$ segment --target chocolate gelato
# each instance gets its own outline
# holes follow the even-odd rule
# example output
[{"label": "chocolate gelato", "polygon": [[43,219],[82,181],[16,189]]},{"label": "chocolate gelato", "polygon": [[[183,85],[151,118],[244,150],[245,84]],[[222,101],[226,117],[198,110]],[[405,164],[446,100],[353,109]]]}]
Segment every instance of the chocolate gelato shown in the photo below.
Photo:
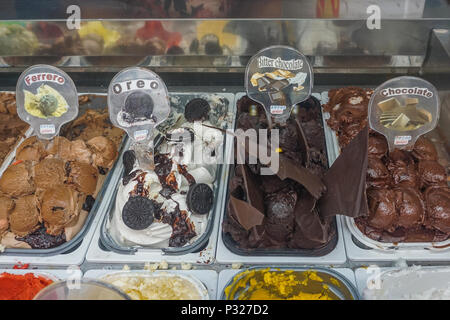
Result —
[{"label": "chocolate gelato", "polygon": [[15,98],[15,94],[2,92],[0,94],[0,165],[4,160],[17,143],[21,136],[23,136],[28,127],[28,124],[24,122],[18,117],[16,107]]},{"label": "chocolate gelato", "polygon": [[[365,138],[349,146],[349,152],[345,152],[345,158],[351,153],[364,156],[360,159],[345,159],[337,162],[337,167],[328,169],[324,134],[321,118],[320,104],[317,99],[311,98],[297,106],[285,125],[276,124],[274,128],[279,130],[279,169],[274,175],[261,175],[261,169],[264,167],[258,159],[257,164],[250,164],[246,157],[246,165],[237,164],[230,179],[227,212],[223,222],[224,241],[227,246],[247,250],[264,249],[264,252],[274,252],[280,249],[318,249],[327,248],[336,235],[334,220],[336,214],[352,215],[346,201],[335,201],[344,199],[334,186],[343,179],[344,168],[358,161],[358,166],[367,167],[367,158],[363,152],[355,153],[361,145],[366,148]],[[247,97],[238,100],[237,129],[264,129],[268,128],[265,112],[261,106]],[[359,174],[358,177],[346,177],[345,187],[349,186],[349,203],[359,202],[358,186],[365,183],[364,177]],[[237,152],[234,157],[243,156]],[[247,152],[251,153],[251,146]]]},{"label": "chocolate gelato", "polygon": [[26,161],[13,164],[7,168],[3,174],[0,178],[0,192],[11,197],[17,197],[31,194],[35,191],[35,187],[33,182],[31,178],[31,166],[30,162]]},{"label": "chocolate gelato", "polygon": [[9,197],[0,196],[0,234],[1,234],[9,228],[9,216],[12,211],[14,207],[14,203],[12,199],[8,198]]},{"label": "chocolate gelato", "polygon": [[37,209],[36,202],[34,195],[28,195],[15,200],[15,206],[12,212],[9,217],[10,231],[19,236],[24,236],[36,230],[39,226],[39,213]]},{"label": "chocolate gelato", "polygon": [[73,185],[77,191],[81,192],[87,195],[93,195],[96,191],[98,176],[98,171],[92,165],[76,161],[71,162],[67,162],[65,167],[68,176],[67,181],[68,185]]},{"label": "chocolate gelato", "polygon": [[[8,248],[23,248],[44,249],[56,247],[73,238],[82,228],[95,201],[96,196],[102,185],[106,174],[112,166],[117,155],[117,150],[124,132],[119,135],[105,119],[106,112],[87,110],[83,116],[76,120],[78,124],[73,127],[69,124],[61,132],[64,136],[57,137],[51,141],[40,140],[33,136],[25,140],[17,149],[17,160],[6,169],[0,180],[0,244]],[[99,124],[98,118],[104,119]],[[85,134],[84,129],[91,132]],[[97,138],[93,133],[99,134]],[[96,128],[97,123],[100,127]],[[112,136],[113,140],[108,137]]]},{"label": "chocolate gelato", "polygon": [[[355,219],[356,225],[367,236],[372,239],[383,242],[434,242],[443,241],[450,238],[450,212],[448,180],[446,170],[438,161],[438,154],[434,145],[430,140],[423,136],[418,138],[411,152],[397,149],[389,153],[385,137],[378,133],[371,131],[369,136],[367,182],[367,200],[369,207],[369,215]],[[347,105],[350,97],[359,92],[367,117],[368,99],[363,99],[363,94],[369,90],[353,88],[341,88],[329,92],[329,103],[324,106],[325,111],[330,111],[331,118],[327,122],[338,134],[340,147],[344,146],[354,134],[353,130],[345,131],[349,128],[348,119],[337,112],[343,105]],[[358,118],[358,121],[365,121]]]},{"label": "chocolate gelato", "polygon": [[347,145],[367,124],[368,111],[368,104],[373,91],[369,89],[365,89],[356,87],[348,87],[344,88],[334,89],[329,91],[329,99],[328,103],[324,105],[324,111],[330,113],[330,117],[327,121],[328,124],[337,134],[340,146],[343,147]]},{"label": "chocolate gelato", "polygon": [[58,186],[64,184],[65,178],[64,161],[60,159],[54,158],[47,158],[37,163],[34,167],[34,182],[37,188],[45,189]]},{"label": "chocolate gelato", "polygon": [[57,235],[61,234],[65,227],[78,218],[81,208],[81,206],[84,201],[82,194],[80,194],[75,190],[69,187],[63,186],[46,189],[40,200],[40,209],[41,215],[48,233],[52,235]]}]

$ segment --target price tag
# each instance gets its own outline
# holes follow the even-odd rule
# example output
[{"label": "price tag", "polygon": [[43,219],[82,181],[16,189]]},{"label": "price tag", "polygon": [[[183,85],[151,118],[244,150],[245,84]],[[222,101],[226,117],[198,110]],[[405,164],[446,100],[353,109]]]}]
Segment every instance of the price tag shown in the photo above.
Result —
[{"label": "price tag", "polygon": [[58,135],[62,125],[76,118],[78,114],[78,97],[75,85],[71,78],[63,71],[55,67],[48,65],[35,65],[25,70],[19,78],[16,88],[16,94],[17,110],[19,117],[30,125],[39,138],[49,140]]},{"label": "price tag", "polygon": [[440,113],[440,104],[437,90],[431,83],[419,78],[407,76],[403,76],[389,80],[377,88],[373,94],[369,103],[369,123],[371,128],[385,136],[391,151],[396,148],[408,150],[412,149],[418,137],[434,129],[437,125]]},{"label": "price tag", "polygon": [[262,50],[250,59],[246,69],[246,90],[249,97],[263,105],[265,109],[269,119],[273,119],[277,122],[285,122],[289,117],[293,106],[307,99],[311,93],[313,82],[313,75],[311,66],[307,58],[298,51],[290,47],[284,46],[272,46]]}]

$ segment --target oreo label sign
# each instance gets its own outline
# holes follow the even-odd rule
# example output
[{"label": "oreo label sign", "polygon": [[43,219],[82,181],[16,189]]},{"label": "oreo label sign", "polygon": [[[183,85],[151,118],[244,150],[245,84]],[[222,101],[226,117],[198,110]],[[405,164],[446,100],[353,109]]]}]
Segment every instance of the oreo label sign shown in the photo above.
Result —
[{"label": "oreo label sign", "polygon": [[137,79],[135,80],[131,80],[118,83],[115,83],[112,88],[112,92],[115,94],[125,93],[130,91],[143,89],[144,90],[154,90],[158,89],[159,85],[158,81],[153,80],[141,79]]},{"label": "oreo label sign", "polygon": [[148,141],[152,136],[153,128],[166,119],[170,112],[170,106],[167,89],[164,83],[158,75],[151,71],[143,68],[133,67],[120,71],[112,80],[108,89],[108,105],[111,122],[116,126],[126,131],[129,137],[136,142]]}]

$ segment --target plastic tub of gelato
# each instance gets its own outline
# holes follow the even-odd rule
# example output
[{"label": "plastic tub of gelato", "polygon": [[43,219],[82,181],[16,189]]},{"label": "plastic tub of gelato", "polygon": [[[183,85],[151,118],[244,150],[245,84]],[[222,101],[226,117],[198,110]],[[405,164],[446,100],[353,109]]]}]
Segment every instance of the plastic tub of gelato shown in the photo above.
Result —
[{"label": "plastic tub of gelato", "polygon": [[281,268],[273,267],[257,267],[240,271],[229,279],[222,293],[222,300],[358,300],[359,296],[357,291],[351,281],[335,270],[324,268],[299,268],[295,267],[291,268],[285,267]]},{"label": "plastic tub of gelato", "polygon": [[450,300],[450,267],[426,267],[414,266],[405,268],[380,268],[376,270],[369,268],[360,268],[356,270],[356,276],[359,290],[365,300]]},{"label": "plastic tub of gelato", "polygon": [[74,283],[71,281],[61,281],[53,283],[39,292],[33,300],[130,300],[129,296],[116,287],[104,282],[88,279],[80,279],[78,283]]},{"label": "plastic tub of gelato", "polygon": [[[368,149],[369,155],[366,190],[370,216],[355,218],[344,217],[344,222],[351,233],[357,246],[389,252],[400,250],[424,250],[442,252],[450,249],[450,222],[448,218],[450,211],[450,192],[447,173],[449,169],[450,156],[438,128],[418,139],[412,152],[397,150],[388,154],[387,144],[383,136],[370,132]],[[367,123],[367,109],[372,90],[355,87],[349,87],[322,92],[322,102],[325,106],[324,119],[328,124],[326,128],[330,144],[336,158],[339,154],[341,147],[345,146]]]},{"label": "plastic tub of gelato", "polygon": [[[36,294],[40,292],[42,289],[51,284],[67,278],[71,275],[67,270],[52,270],[38,269],[34,270],[22,269],[0,269],[0,300],[32,300]],[[81,272],[77,275],[81,278]]]},{"label": "plastic tub of gelato", "polygon": [[[307,203],[306,190],[289,179],[281,180],[275,175],[264,176],[255,174],[255,165],[241,165],[231,166],[227,178],[229,190],[225,190],[224,213],[222,225],[222,237],[225,247],[234,254],[241,256],[280,256],[319,257],[327,255],[336,247],[338,240],[336,217],[327,217],[322,221],[318,214],[314,214],[312,221],[302,223],[315,227],[314,231],[309,231],[307,235],[297,229],[294,214],[294,209],[301,201]],[[313,173],[323,174],[329,167],[320,103],[314,95],[292,112],[298,117],[303,129],[296,129],[295,119],[291,118],[286,130],[280,130],[280,145],[288,158],[302,158],[300,145],[301,138],[293,139],[294,135],[303,130],[307,142],[310,146],[307,158],[311,159],[309,168]],[[236,120],[236,128],[245,130],[249,128],[264,129],[265,114],[261,107],[243,93],[236,96],[237,112],[240,120]],[[273,213],[273,217],[269,218],[265,217],[262,224],[248,228],[246,224],[253,224],[260,214],[251,213],[260,210],[248,205],[247,201],[243,201],[249,192],[243,189],[254,190],[259,184],[262,193],[259,197],[266,200],[264,206]],[[257,202],[258,195],[254,195],[253,203]],[[276,211],[285,217],[277,216]],[[229,214],[233,208],[233,217]],[[235,156],[230,153],[230,157]]]},{"label": "plastic tub of gelato", "polygon": [[84,276],[88,278],[96,279],[114,286],[118,288],[130,296],[133,300],[205,300],[214,299],[216,294],[217,278],[217,272],[210,270],[169,270],[165,271],[131,270],[127,271],[113,270],[89,270]]},{"label": "plastic tub of gelato", "polygon": [[109,180],[116,170],[115,160],[122,153],[125,140],[123,132],[109,124],[109,115],[106,108],[106,98],[98,95],[81,95],[79,117],[61,129],[60,136],[50,142],[43,142],[33,137],[26,139],[16,150],[16,157],[0,178],[0,192],[1,244],[4,249],[3,255],[16,255],[51,256],[71,251],[81,242],[94,218],[107,189]]},{"label": "plastic tub of gelato", "polygon": [[[223,169],[222,158],[227,137],[223,129],[231,128],[232,110],[234,103],[234,94],[224,93],[219,94],[173,93],[169,95],[172,112],[168,119],[158,127],[159,134],[155,139],[155,170],[144,170],[139,168],[135,156],[132,151],[124,153],[124,166],[120,168],[121,180],[113,190],[112,200],[109,204],[100,232],[100,241],[107,249],[117,253],[133,255],[142,252],[162,252],[166,254],[181,255],[203,249],[209,239],[221,200],[219,196],[223,180]],[[137,212],[151,210],[151,221],[136,220]],[[174,139],[177,134],[187,134],[186,143]]]}]

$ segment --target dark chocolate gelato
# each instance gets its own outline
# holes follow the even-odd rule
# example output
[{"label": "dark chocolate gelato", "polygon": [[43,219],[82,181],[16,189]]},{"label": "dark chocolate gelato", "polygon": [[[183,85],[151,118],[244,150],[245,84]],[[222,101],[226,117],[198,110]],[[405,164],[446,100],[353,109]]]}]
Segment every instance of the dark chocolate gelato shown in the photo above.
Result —
[{"label": "dark chocolate gelato", "polygon": [[[370,238],[383,242],[438,242],[450,238],[450,212],[448,180],[446,170],[438,161],[438,154],[434,145],[430,140],[423,136],[418,138],[411,152],[397,149],[389,153],[385,137],[378,133],[370,131],[368,150],[367,193],[367,200],[369,207],[369,215],[355,219],[356,224],[361,231]],[[338,134],[340,147],[344,146],[354,134],[353,129],[348,130],[349,126],[348,119],[338,112],[343,105],[347,105],[349,100],[357,91],[362,96],[366,89],[346,88],[329,91],[329,103],[323,107],[326,111],[330,111],[331,117],[327,122]],[[368,109],[368,100],[362,99],[361,103],[365,103],[364,108]]]},{"label": "dark chocolate gelato", "polygon": [[[252,251],[256,249],[272,250],[283,249],[324,249],[336,235],[336,230],[333,222],[336,214],[333,210],[337,209],[341,213],[351,215],[345,201],[339,201],[339,205],[329,206],[330,203],[344,196],[336,192],[335,184],[342,180],[343,167],[352,166],[354,159],[349,158],[339,161],[337,170],[328,169],[324,134],[321,117],[320,105],[317,99],[311,98],[297,106],[285,124],[276,124],[273,129],[279,129],[279,147],[271,152],[279,152],[279,169],[272,175],[263,175],[260,170],[265,167],[258,158],[257,164],[250,164],[247,155],[245,165],[237,164],[229,183],[229,196],[227,210],[223,223],[224,240],[227,245]],[[261,105],[245,96],[237,102],[237,129],[268,129],[268,124],[265,112]],[[359,176],[355,181],[347,175],[346,179],[352,183],[348,191],[351,204],[359,202],[358,185],[362,187],[365,183],[364,174]],[[357,159],[360,165],[364,166],[363,173],[367,165],[367,158],[362,151],[363,159]],[[359,144],[366,148],[365,139],[358,139]],[[235,152],[236,159],[243,154]],[[246,152],[253,154],[250,146]],[[349,157],[349,152],[345,152],[345,156]],[[362,179],[362,184],[356,181]]]}]

